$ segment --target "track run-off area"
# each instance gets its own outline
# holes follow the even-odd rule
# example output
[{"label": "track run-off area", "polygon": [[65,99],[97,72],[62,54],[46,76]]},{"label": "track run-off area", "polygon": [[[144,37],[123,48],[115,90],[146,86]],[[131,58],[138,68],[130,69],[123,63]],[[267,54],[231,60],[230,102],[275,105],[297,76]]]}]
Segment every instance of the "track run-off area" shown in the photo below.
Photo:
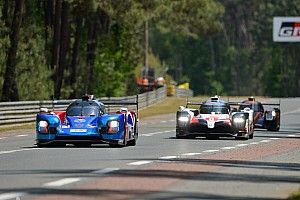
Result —
[{"label": "track run-off area", "polygon": [[[112,148],[107,145],[96,145],[86,148],[75,147],[71,145],[61,148],[36,148],[35,143],[35,130],[28,129],[0,133],[0,200],[13,199],[141,199],[223,199],[227,200],[248,199],[264,199],[268,200],[277,199],[286,199],[290,193],[300,188],[300,98],[281,99],[281,128],[279,132],[269,132],[265,130],[255,130],[254,139],[246,140],[236,140],[232,138],[222,138],[214,140],[209,140],[204,138],[186,139],[175,139],[175,113],[149,117],[140,119],[139,128],[139,137],[136,147]],[[278,99],[273,99],[275,103]]]}]

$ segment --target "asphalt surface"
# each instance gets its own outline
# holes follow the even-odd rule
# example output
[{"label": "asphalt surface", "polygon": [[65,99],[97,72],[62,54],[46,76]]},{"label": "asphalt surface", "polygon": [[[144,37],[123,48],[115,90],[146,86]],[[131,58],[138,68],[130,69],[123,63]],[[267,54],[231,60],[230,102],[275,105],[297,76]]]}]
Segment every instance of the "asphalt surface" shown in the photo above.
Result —
[{"label": "asphalt surface", "polygon": [[232,138],[222,138],[218,140],[208,140],[203,138],[189,139],[175,139],[175,114],[171,114],[140,119],[139,138],[136,147],[111,148],[106,145],[97,145],[90,148],[80,148],[69,146],[62,148],[38,148],[34,145],[35,134],[33,130],[14,131],[0,134],[0,200],[11,199],[226,199],[230,200],[241,199],[285,199],[293,191],[300,188],[300,98],[281,99],[281,130],[277,132],[268,132],[264,130],[256,130],[253,140],[236,140]]}]

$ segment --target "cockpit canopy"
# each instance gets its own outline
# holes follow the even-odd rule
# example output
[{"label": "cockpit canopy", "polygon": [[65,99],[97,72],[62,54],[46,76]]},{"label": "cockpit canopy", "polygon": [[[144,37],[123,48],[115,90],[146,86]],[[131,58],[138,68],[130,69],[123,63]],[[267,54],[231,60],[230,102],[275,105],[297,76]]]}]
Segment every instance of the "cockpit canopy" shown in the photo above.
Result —
[{"label": "cockpit canopy", "polygon": [[98,102],[94,100],[76,100],[76,101],[69,105],[69,106],[66,111],[66,115],[69,116],[99,116],[105,113],[105,108],[103,104]]},{"label": "cockpit canopy", "polygon": [[202,105],[200,108],[200,114],[209,114],[213,113],[218,114],[229,114],[229,108],[225,105]]}]

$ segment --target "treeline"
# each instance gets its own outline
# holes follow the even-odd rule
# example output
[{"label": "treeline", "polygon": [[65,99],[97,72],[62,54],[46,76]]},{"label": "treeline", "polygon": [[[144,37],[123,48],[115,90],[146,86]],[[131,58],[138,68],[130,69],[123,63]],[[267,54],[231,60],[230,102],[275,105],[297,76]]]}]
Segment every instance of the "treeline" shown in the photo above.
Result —
[{"label": "treeline", "polygon": [[168,72],[178,83],[189,81],[192,88],[196,94],[209,94],[289,96],[300,95],[298,44],[280,44],[272,42],[272,22],[273,16],[296,16],[299,12],[300,7],[299,0],[267,0],[263,1],[255,0],[248,1],[238,0],[215,1],[211,0],[184,0],[178,1],[166,0],[0,0],[0,65],[1,101],[9,101],[46,99],[53,98],[58,99],[79,97],[84,93],[92,93],[98,96],[119,96],[137,93],[134,81],[136,75],[143,66],[145,23],[149,28],[149,65],[157,68],[157,72],[163,73]]},{"label": "treeline", "polygon": [[288,96],[300,96],[300,43],[277,43],[273,42],[272,32],[273,20],[273,16],[299,16],[300,10],[300,1],[298,0],[228,0],[219,0],[218,2],[223,6],[224,12],[221,18],[222,27],[220,31],[209,31],[208,34],[202,34],[195,37],[182,37],[172,33],[162,34],[158,31],[154,31],[155,39],[153,43],[153,50],[159,55],[162,60],[166,60],[169,65],[174,66],[178,82],[182,82],[189,79],[196,94],[245,95],[261,95],[285,97]]}]

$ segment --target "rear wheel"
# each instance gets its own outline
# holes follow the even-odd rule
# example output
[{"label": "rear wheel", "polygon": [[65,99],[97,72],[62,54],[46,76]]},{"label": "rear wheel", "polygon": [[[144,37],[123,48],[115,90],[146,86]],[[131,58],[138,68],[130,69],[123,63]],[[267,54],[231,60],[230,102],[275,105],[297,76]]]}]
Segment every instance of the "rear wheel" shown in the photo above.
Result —
[{"label": "rear wheel", "polygon": [[138,132],[137,121],[135,118],[135,126],[133,132],[134,130],[133,139],[129,141],[128,142],[127,144],[130,146],[135,146],[137,142],[138,136]]}]

